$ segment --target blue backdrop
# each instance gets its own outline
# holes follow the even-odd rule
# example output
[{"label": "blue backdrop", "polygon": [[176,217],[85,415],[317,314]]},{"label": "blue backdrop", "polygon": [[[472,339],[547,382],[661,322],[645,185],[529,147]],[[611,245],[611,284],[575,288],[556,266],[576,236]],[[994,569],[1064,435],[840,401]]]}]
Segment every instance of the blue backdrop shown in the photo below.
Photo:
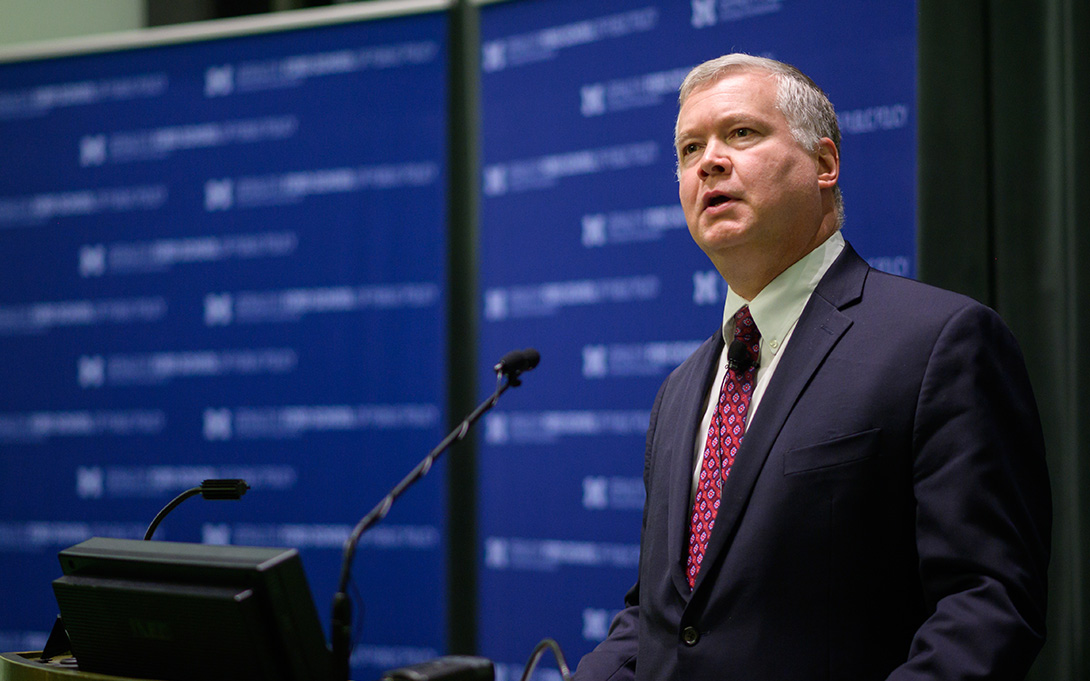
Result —
[{"label": "blue backdrop", "polygon": [[[447,295],[447,16],[425,14],[0,64],[0,422],[0,650],[41,649],[55,605],[48,581],[59,574],[56,551],[92,535],[138,537],[169,498],[208,477],[244,477],[254,488],[241,502],[186,502],[158,530],[162,539],[300,547],[324,626],[344,540],[353,523],[445,434]],[[539,347],[543,364],[485,420],[479,439],[479,641],[501,679],[517,677],[532,647],[545,635],[558,638],[573,663],[602,638],[637,570],[644,429],[657,385],[719,324],[725,285],[688,235],[677,197],[672,142],[677,86],[692,65],[734,49],[775,57],[799,65],[829,92],[840,114],[847,237],[875,267],[914,276],[916,3],[761,0],[521,0],[481,6],[481,158],[480,195],[480,334],[481,398],[493,387],[485,369],[512,347]],[[446,547],[442,464],[366,537],[354,571],[364,607],[354,674],[358,678],[444,653]]]},{"label": "blue backdrop", "polygon": [[557,637],[572,663],[602,639],[636,573],[642,502],[644,434],[653,396],[667,373],[719,327],[726,285],[689,237],[678,201],[672,138],[678,86],[691,66],[730,51],[743,51],[791,62],[816,79],[836,104],[843,133],[841,182],[847,206],[846,237],[874,266],[908,276],[915,275],[915,103],[916,37],[915,2],[720,0],[620,2],[616,0],[529,0],[486,5],[481,12],[482,169],[480,358],[482,365],[512,345],[535,345],[543,361],[524,389],[487,418],[480,455],[480,639],[483,654],[499,662],[499,679],[518,677],[528,652],[543,636]]},{"label": "blue backdrop", "polygon": [[[432,13],[0,64],[0,394],[0,651],[40,649],[57,610],[49,582],[59,575],[57,551],[93,535],[139,538],[164,503],[207,477],[244,477],[254,488],[239,502],[188,501],[160,525],[156,539],[300,547],[322,623],[326,628],[344,540],[352,525],[446,433],[446,294],[447,15]],[[440,469],[412,491],[390,519],[365,536],[354,570],[365,614],[356,617],[360,641],[353,654],[356,678],[443,653],[445,636],[445,538],[443,473]]]}]

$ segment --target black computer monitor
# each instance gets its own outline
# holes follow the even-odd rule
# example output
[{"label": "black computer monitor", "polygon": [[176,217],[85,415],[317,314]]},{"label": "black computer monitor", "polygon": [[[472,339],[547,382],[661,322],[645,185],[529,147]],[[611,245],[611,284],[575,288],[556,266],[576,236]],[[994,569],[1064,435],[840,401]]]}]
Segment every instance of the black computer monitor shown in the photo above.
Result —
[{"label": "black computer monitor", "polygon": [[169,680],[203,680],[323,681],[329,677],[329,654],[298,552],[294,549],[204,545],[188,543],[92,538],[59,553],[63,575],[52,584],[80,671]]}]

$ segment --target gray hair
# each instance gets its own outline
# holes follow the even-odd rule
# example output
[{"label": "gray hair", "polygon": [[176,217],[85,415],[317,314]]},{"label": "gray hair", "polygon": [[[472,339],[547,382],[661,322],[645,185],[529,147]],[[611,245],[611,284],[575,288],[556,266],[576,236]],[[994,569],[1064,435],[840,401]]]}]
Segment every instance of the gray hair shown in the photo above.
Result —
[{"label": "gray hair", "polygon": [[[828,138],[832,140],[839,154],[841,135],[835,110],[829,98],[813,80],[794,66],[776,60],[739,53],[731,53],[703,63],[692,69],[682,83],[679,92],[679,110],[693,91],[714,83],[731,73],[744,72],[764,72],[775,78],[777,85],[777,106],[784,115],[793,136],[802,147],[811,151],[816,150],[821,139]],[[844,225],[844,202],[839,184],[833,189],[839,225]],[[675,139],[678,132],[675,124]]]}]

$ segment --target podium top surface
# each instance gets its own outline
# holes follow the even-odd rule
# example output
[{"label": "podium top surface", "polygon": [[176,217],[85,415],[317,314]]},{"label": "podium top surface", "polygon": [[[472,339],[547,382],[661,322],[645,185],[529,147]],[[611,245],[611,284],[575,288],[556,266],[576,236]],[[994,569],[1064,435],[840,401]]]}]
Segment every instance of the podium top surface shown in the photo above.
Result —
[{"label": "podium top surface", "polygon": [[131,677],[121,677],[81,671],[74,666],[74,658],[67,656],[58,656],[47,662],[39,662],[40,652],[12,652],[0,654],[0,681],[156,681],[149,679],[135,679]]}]

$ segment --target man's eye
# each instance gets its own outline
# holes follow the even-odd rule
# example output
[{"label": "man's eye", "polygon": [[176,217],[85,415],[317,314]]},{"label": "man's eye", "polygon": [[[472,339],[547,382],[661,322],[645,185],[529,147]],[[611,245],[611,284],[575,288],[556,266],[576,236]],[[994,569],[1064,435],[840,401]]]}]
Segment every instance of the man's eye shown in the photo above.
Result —
[{"label": "man's eye", "polygon": [[690,143],[683,145],[681,152],[682,156],[687,156],[697,151],[698,147],[697,143]]},{"label": "man's eye", "polygon": [[739,128],[734,131],[734,137],[747,137],[751,135],[753,131],[747,128]]}]

